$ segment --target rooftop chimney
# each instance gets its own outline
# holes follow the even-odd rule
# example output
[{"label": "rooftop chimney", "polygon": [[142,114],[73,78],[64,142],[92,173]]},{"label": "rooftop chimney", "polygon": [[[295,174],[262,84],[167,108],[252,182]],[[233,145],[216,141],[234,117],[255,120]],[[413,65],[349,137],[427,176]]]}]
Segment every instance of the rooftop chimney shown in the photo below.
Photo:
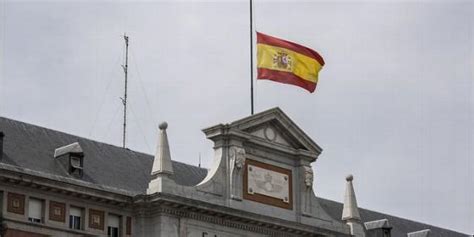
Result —
[{"label": "rooftop chimney", "polygon": [[0,161],[3,157],[3,140],[5,135],[4,133],[0,131]]},{"label": "rooftop chimney", "polygon": [[347,183],[346,184],[346,188],[343,207],[342,220],[346,222],[347,225],[349,225],[352,234],[356,237],[365,237],[365,233],[364,228],[361,223],[361,220],[358,208],[355,194],[352,182],[353,180],[353,176],[349,174],[346,178]]},{"label": "rooftop chimney", "polygon": [[160,174],[166,174],[170,175],[173,174],[172,160],[171,159],[170,150],[167,135],[166,128],[167,130],[168,125],[165,121],[159,125],[160,132],[160,136],[156,152],[154,159],[153,166],[151,174],[155,177],[159,175]]}]

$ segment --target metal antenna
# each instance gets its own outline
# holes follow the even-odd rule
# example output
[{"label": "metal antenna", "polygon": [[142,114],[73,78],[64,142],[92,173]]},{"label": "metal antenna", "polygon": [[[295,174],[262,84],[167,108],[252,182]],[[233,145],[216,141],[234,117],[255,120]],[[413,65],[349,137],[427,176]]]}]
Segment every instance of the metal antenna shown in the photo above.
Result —
[{"label": "metal antenna", "polygon": [[124,71],[125,79],[125,83],[124,96],[125,97],[121,98],[124,108],[123,121],[123,140],[122,138],[123,144],[122,143],[124,149],[126,146],[126,132],[127,112],[127,101],[128,75],[128,52],[129,38],[125,33],[123,37],[124,37],[126,48],[125,65],[122,65],[122,67]]},{"label": "metal antenna", "polygon": [[201,167],[201,153],[199,153],[199,162],[198,167]]}]

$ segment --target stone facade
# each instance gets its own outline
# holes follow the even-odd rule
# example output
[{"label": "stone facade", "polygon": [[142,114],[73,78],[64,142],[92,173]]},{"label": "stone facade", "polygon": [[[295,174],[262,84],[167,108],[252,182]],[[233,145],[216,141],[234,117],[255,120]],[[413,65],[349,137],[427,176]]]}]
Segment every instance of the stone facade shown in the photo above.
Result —
[{"label": "stone facade", "polygon": [[[0,192],[3,236],[64,236],[68,237],[91,236],[106,236],[137,237],[171,237],[304,236],[323,236],[332,237],[354,236],[363,237],[367,231],[359,214],[351,177],[348,181],[344,208],[334,215],[336,206],[328,208],[328,202],[317,197],[314,182],[318,178],[312,169],[323,150],[279,109],[275,108],[228,124],[220,124],[203,130],[207,138],[214,142],[214,165],[208,170],[171,161],[172,148],[168,143],[166,122],[160,125],[160,136],[155,157],[145,155],[80,138],[27,125],[16,126],[20,122],[0,120],[0,131],[5,132],[5,144],[4,155],[0,160]],[[25,138],[37,133],[39,138],[30,140]],[[38,164],[30,161],[37,158]]]}]

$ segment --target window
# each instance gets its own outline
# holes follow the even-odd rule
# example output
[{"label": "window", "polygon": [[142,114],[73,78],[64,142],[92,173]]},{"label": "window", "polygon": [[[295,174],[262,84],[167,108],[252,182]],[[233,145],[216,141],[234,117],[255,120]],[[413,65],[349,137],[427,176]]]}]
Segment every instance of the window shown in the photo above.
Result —
[{"label": "window", "polygon": [[74,168],[82,168],[81,163],[81,159],[80,157],[72,156],[71,157],[71,166]]},{"label": "window", "polygon": [[69,212],[70,213],[69,218],[69,227],[70,229],[81,230],[82,228],[82,220],[83,212],[81,208],[71,206]]},{"label": "window", "polygon": [[74,176],[78,178],[82,177],[83,169],[83,155],[79,154],[70,154],[70,156],[69,173]]},{"label": "window", "polygon": [[30,198],[28,204],[28,220],[31,222],[37,223],[41,223],[43,219],[43,200],[32,198]]},{"label": "window", "polygon": [[108,217],[108,236],[113,237],[119,237],[120,223],[120,216],[109,214]]}]

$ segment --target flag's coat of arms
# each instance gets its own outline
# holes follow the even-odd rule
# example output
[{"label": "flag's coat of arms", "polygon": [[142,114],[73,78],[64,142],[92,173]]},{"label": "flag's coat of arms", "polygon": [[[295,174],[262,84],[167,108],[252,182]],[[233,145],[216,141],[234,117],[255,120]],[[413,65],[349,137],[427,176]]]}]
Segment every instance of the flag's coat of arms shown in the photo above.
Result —
[{"label": "flag's coat of arms", "polygon": [[291,56],[289,56],[287,52],[283,51],[279,51],[273,55],[273,64],[275,68],[291,71],[292,65],[292,60]]},{"label": "flag's coat of arms", "polygon": [[318,80],[318,74],[324,64],[323,58],[315,51],[304,46],[257,32],[257,62],[258,74],[256,78],[270,80],[287,84],[291,84],[299,86],[311,92],[315,90]]}]

